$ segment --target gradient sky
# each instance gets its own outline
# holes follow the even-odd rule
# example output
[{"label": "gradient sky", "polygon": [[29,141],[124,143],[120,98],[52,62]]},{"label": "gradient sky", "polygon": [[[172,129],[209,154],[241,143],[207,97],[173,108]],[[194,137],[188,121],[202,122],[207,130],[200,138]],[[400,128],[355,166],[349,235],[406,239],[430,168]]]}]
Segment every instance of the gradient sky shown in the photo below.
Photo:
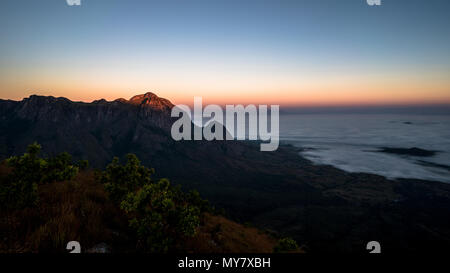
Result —
[{"label": "gradient sky", "polygon": [[194,96],[202,96],[205,103],[263,103],[289,105],[337,105],[450,103],[450,0],[382,0],[382,6],[368,6],[365,0],[341,0],[253,1],[215,0],[199,1],[82,0],[82,6],[68,6],[65,0],[2,0],[0,6],[0,98],[21,99],[32,94],[63,96],[75,100],[90,101],[101,98],[111,100],[151,91],[176,103],[192,103]]}]

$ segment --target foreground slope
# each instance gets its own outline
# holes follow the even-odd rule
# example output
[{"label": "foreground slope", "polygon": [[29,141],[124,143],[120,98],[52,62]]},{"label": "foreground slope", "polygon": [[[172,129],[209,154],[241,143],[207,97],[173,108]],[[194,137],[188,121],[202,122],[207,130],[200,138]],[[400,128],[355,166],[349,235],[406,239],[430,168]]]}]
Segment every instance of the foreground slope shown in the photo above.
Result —
[{"label": "foreground slope", "polygon": [[[103,251],[117,253],[133,253],[137,251],[135,234],[128,224],[128,220],[123,211],[109,199],[104,187],[96,178],[93,171],[86,171],[79,173],[72,181],[63,181],[46,184],[39,187],[39,201],[37,205],[18,210],[7,211],[0,207],[0,234],[2,239],[0,243],[0,253],[11,253],[34,252],[38,253],[55,252],[65,253],[67,242],[74,240],[80,242],[83,252],[96,252]],[[214,215],[210,213],[203,213],[201,223],[195,236],[182,243],[178,251],[192,253],[272,253],[278,240],[263,231],[236,223],[220,215]],[[0,166],[0,183],[10,171],[3,162]]]}]

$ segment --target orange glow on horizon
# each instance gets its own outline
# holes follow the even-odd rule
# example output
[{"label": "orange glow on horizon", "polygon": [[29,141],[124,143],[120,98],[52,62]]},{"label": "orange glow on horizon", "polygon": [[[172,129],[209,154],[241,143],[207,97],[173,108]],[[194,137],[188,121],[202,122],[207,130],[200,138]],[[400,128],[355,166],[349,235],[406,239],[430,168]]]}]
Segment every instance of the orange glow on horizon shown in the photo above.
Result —
[{"label": "orange glow on horizon", "polygon": [[217,104],[221,105],[230,104],[278,104],[284,106],[347,106],[441,104],[450,104],[450,81],[443,73],[437,74],[432,72],[412,78],[404,75],[391,76],[387,74],[373,76],[341,74],[323,76],[313,75],[302,77],[295,75],[275,75],[269,78],[250,76],[221,77],[216,74],[206,75],[201,82],[198,78],[185,77],[178,77],[176,81],[163,77],[147,78],[140,75],[130,74],[126,75],[105,73],[79,74],[61,75],[57,77],[51,73],[44,73],[27,75],[25,80],[19,80],[12,77],[4,78],[0,84],[0,98],[7,99],[20,100],[33,94],[60,97],[65,97],[73,101],[91,102],[102,98],[110,101],[120,98],[128,99],[135,95],[150,92],[167,99],[176,104],[183,104],[192,105],[195,96],[203,97],[203,104]]},{"label": "orange glow on horizon", "polygon": [[287,107],[301,106],[306,107],[341,106],[366,106],[389,105],[415,105],[450,104],[450,96],[439,96],[446,91],[438,92],[433,97],[428,94],[415,94],[414,96],[408,95],[406,90],[396,90],[397,93],[386,96],[382,94],[377,95],[372,93],[366,94],[358,92],[341,92],[337,91],[321,92],[283,91],[267,93],[263,95],[253,94],[257,92],[242,93],[242,95],[237,95],[233,94],[227,95],[198,92],[187,93],[172,91],[160,91],[153,89],[148,89],[128,91],[124,92],[120,90],[112,90],[104,91],[93,87],[92,91],[78,92],[72,89],[64,90],[66,92],[44,91],[39,91],[27,92],[22,96],[1,97],[1,99],[21,100],[32,95],[36,95],[60,97],[65,97],[73,101],[90,102],[101,99],[112,101],[119,98],[130,99],[132,96],[148,92],[152,92],[161,97],[169,100],[174,104],[184,104],[189,106],[193,106],[194,97],[203,97],[203,105],[212,104],[222,105],[231,104],[241,104],[245,105],[252,104],[281,105]]}]

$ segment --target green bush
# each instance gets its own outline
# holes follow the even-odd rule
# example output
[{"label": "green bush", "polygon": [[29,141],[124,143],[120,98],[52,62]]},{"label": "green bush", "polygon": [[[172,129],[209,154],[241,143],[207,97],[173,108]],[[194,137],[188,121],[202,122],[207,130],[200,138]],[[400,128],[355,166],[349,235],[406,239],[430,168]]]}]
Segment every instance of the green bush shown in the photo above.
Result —
[{"label": "green bush", "polygon": [[7,165],[12,168],[12,172],[0,186],[0,202],[3,208],[22,208],[35,205],[38,201],[38,184],[60,181],[69,180],[76,176],[78,172],[78,167],[71,165],[72,157],[67,153],[63,153],[52,158],[43,159],[38,156],[42,148],[38,143],[33,143],[27,147],[27,152],[21,156],[13,156],[6,160]]},{"label": "green bush", "polygon": [[144,251],[164,253],[169,251],[176,247],[183,237],[194,236],[200,223],[201,206],[206,205],[205,201],[201,199],[198,193],[184,194],[179,187],[172,187],[168,179],[161,179],[155,182],[150,179],[155,170],[141,166],[139,161],[135,155],[129,154],[125,165],[120,165],[118,159],[114,158],[112,163],[108,165],[105,172],[103,172],[100,178],[105,185],[106,190],[115,201],[119,201],[120,206],[130,218],[129,223],[131,228],[135,229],[138,240],[138,248],[143,249]]},{"label": "green bush", "polygon": [[298,246],[296,241],[291,238],[283,238],[279,240],[277,244],[274,248],[274,252],[278,253],[281,252],[285,252],[294,251],[298,249]]},{"label": "green bush", "polygon": [[4,183],[2,183],[0,191],[0,201],[3,208],[21,208],[35,205],[38,200],[38,194],[37,190],[38,184],[42,175],[42,171],[46,166],[47,162],[44,160],[38,157],[41,147],[38,143],[34,143],[28,146],[27,151],[23,156],[17,157],[12,157],[6,160],[6,162],[13,170]]},{"label": "green bush", "polygon": [[78,161],[77,165],[80,170],[85,170],[89,168],[89,161],[87,160],[82,160]]},{"label": "green bush", "polygon": [[121,165],[118,158],[114,157],[113,161],[107,166],[106,171],[103,172],[100,179],[103,184],[105,184],[105,188],[108,192],[112,200],[119,203],[130,192],[134,192],[142,186],[151,182],[151,176],[154,172],[154,170],[141,166],[139,159],[133,154],[127,154],[127,161],[125,165]]},{"label": "green bush", "polygon": [[72,156],[66,152],[63,153],[52,158],[48,158],[46,167],[43,170],[43,175],[41,181],[43,183],[48,183],[58,181],[70,180],[76,176],[78,172],[79,168],[72,165]]},{"label": "green bush", "polygon": [[198,191],[194,190],[191,190],[187,195],[186,197],[188,202],[192,205],[196,206],[197,207],[203,212],[212,212],[213,209],[212,208],[208,200],[202,199]]}]

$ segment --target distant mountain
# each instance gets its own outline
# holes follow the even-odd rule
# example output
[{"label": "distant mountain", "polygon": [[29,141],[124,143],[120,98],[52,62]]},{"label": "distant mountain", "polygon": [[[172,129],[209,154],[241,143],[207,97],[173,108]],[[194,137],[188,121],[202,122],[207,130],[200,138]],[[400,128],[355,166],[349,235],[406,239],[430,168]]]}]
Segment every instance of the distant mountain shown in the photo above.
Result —
[{"label": "distant mountain", "polygon": [[35,141],[41,144],[44,153],[53,154],[67,151],[79,159],[88,159],[92,167],[104,167],[115,156],[123,158],[126,153],[135,153],[145,165],[156,169],[156,176],[167,177],[175,184],[181,184],[184,189],[196,189],[214,205],[225,208],[231,218],[244,222],[251,222],[259,227],[293,237],[302,245],[306,245],[313,252],[366,252],[365,245],[370,240],[380,240],[384,251],[446,251],[450,245],[450,222],[446,220],[450,214],[450,184],[404,179],[393,181],[377,175],[357,173],[348,173],[330,166],[315,165],[300,156],[293,147],[282,146],[275,152],[261,152],[255,143],[242,141],[174,141],[169,134],[173,120],[170,116],[171,103],[149,92],[127,100],[121,99],[110,102],[101,100],[90,103],[73,102],[65,98],[32,96],[21,101],[0,100],[0,159],[24,153],[26,146]]}]

